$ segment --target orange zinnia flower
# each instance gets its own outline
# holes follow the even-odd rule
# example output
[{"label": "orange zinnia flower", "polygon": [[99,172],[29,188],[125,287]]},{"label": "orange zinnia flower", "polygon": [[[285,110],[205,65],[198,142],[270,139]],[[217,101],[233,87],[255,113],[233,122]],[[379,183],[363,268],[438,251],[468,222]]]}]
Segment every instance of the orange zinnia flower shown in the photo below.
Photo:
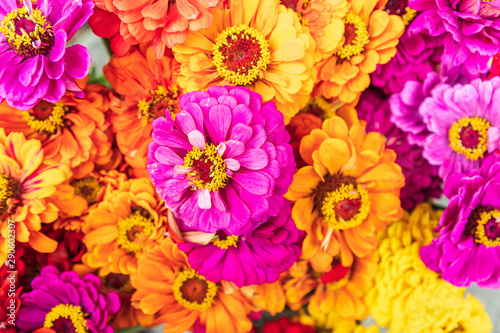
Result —
[{"label": "orange zinnia flower", "polygon": [[342,317],[349,320],[360,320],[365,318],[369,313],[368,308],[363,299],[364,295],[371,287],[376,272],[377,262],[377,256],[375,252],[364,258],[359,258],[355,257],[352,265],[344,266],[341,264],[339,259],[334,260],[328,271],[323,273],[316,272],[307,261],[299,261],[288,271],[288,277],[284,279],[284,287],[290,309],[297,310],[302,306],[308,303],[308,309],[309,313],[321,313],[325,314],[335,311]]},{"label": "orange zinnia flower", "polygon": [[83,263],[92,268],[100,268],[99,274],[103,276],[112,273],[129,275],[137,270],[137,258],[141,256],[145,244],[150,240],[157,241],[162,239],[166,230],[166,217],[167,209],[157,195],[149,178],[138,178],[129,181],[120,189],[107,192],[102,200],[95,208],[91,209],[86,217],[82,230],[85,235],[83,241],[87,247],[87,252],[82,258]]},{"label": "orange zinnia flower", "polygon": [[285,124],[305,105],[309,99],[316,76],[314,68],[313,52],[315,48],[315,43],[308,31],[302,27],[296,13],[274,0],[257,0],[251,1],[231,0],[229,7],[214,11],[214,23],[209,29],[192,32],[183,44],[175,46],[172,50],[175,57],[181,64],[179,83],[188,92],[207,89],[213,85],[233,85],[244,86],[262,95],[263,101],[274,101],[279,109],[285,116]]},{"label": "orange zinnia flower", "polygon": [[126,43],[134,45],[139,43],[151,41],[154,49],[155,57],[159,60],[163,55],[166,47],[172,48],[173,46],[184,42],[189,32],[207,28],[211,26],[213,21],[211,10],[222,7],[224,0],[145,0],[141,1],[133,0],[94,0],[95,3],[98,8],[114,13],[121,19],[120,32]]},{"label": "orange zinnia flower", "polygon": [[349,3],[345,0],[281,0],[280,3],[293,10],[297,13],[303,26],[307,27],[316,43],[315,57],[315,61],[319,61],[331,56],[344,39],[344,24],[341,20],[346,14],[350,7]]},{"label": "orange zinnia flower", "polygon": [[340,252],[343,266],[352,266],[353,254],[359,257],[364,257],[373,252],[377,244],[375,231],[384,229],[388,224],[402,217],[403,211],[400,206],[399,193],[404,184],[404,177],[399,166],[395,163],[396,155],[391,149],[385,149],[384,138],[378,133],[372,132],[365,135],[364,131],[366,124],[357,120],[356,111],[351,107],[343,107],[337,112],[344,117],[335,116],[324,121],[321,129],[315,129],[301,140],[300,153],[303,159],[308,165],[298,170],[285,197],[296,202],[292,210],[292,216],[298,228],[307,232],[303,245],[302,258],[311,258],[311,263],[317,271],[328,271],[333,258]]},{"label": "orange zinnia flower", "polygon": [[72,170],[74,178],[81,178],[93,170],[96,165],[103,165],[109,162],[112,155],[111,147],[112,143],[112,135],[108,129],[109,123],[106,119],[105,114],[109,108],[109,89],[101,85],[93,84],[88,84],[81,89],[85,92],[85,98],[78,98],[70,92],[66,93],[58,103],[50,103],[46,101],[39,102],[32,110],[22,111],[10,107],[5,103],[0,104],[0,127],[4,128],[7,134],[14,132],[22,132],[27,138],[35,138],[41,141],[44,149],[44,162],[49,163],[68,163]]},{"label": "orange zinnia flower", "polygon": [[111,103],[112,112],[110,118],[116,137],[117,144],[126,161],[133,168],[135,177],[148,177],[146,168],[148,144],[152,141],[152,121],[158,117],[164,115],[167,107],[172,116],[179,112],[178,99],[181,94],[172,71],[176,60],[166,56],[157,61],[154,57],[152,48],[142,43],[141,48],[134,48],[128,55],[121,57],[113,57],[110,62],[103,70],[110,83],[122,97],[113,97]]},{"label": "orange zinnia flower", "polygon": [[5,262],[7,255],[7,246],[9,235],[13,235],[8,226],[15,223],[15,238],[17,242],[27,243],[38,252],[45,253],[53,252],[57,246],[57,242],[44,235],[40,230],[43,223],[51,223],[62,213],[79,215],[86,207],[81,201],[75,200],[74,191],[71,187],[61,183],[68,179],[70,175],[67,165],[63,164],[46,163],[45,154],[40,142],[35,139],[27,140],[22,133],[11,133],[6,137],[4,130],[0,127],[0,262]]},{"label": "orange zinnia flower", "polygon": [[390,15],[379,8],[382,3],[371,0],[351,0],[351,10],[343,17],[344,27],[344,41],[331,58],[325,60],[318,64],[318,81],[314,91],[314,96],[323,96],[328,99],[338,97],[343,103],[350,103],[356,100],[360,94],[370,85],[370,78],[369,74],[375,71],[378,64],[386,64],[396,53],[396,47],[405,27],[402,18],[396,15]]},{"label": "orange zinnia flower", "polygon": [[199,325],[204,326],[207,333],[248,332],[252,329],[252,324],[247,316],[250,312],[250,303],[239,290],[226,291],[221,283],[217,284],[207,280],[188,265],[187,258],[183,252],[179,250],[170,238],[165,238],[160,244],[149,243],[146,248],[145,255],[139,260],[137,273],[131,276],[131,283],[137,290],[132,297],[132,305],[139,308],[146,314],[155,315],[155,325],[165,323],[163,328],[165,333],[176,333],[191,330],[199,319]]}]

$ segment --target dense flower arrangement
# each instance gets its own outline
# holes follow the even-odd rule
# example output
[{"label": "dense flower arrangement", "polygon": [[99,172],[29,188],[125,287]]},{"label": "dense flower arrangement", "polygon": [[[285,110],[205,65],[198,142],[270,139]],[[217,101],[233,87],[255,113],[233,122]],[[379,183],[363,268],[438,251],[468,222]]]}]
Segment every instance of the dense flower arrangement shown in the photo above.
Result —
[{"label": "dense flower arrangement", "polygon": [[[467,286],[500,289],[500,69],[500,7],[496,1],[403,0],[10,0],[0,2],[0,257],[0,332],[94,333],[162,326],[164,333],[202,332],[309,333],[317,332],[376,333],[387,327],[392,333],[491,332],[492,324],[480,301],[464,292]],[[101,75],[90,72],[90,51],[70,40],[87,21],[95,34],[109,46],[110,58]],[[371,315],[377,324],[365,327],[361,322]]]}]

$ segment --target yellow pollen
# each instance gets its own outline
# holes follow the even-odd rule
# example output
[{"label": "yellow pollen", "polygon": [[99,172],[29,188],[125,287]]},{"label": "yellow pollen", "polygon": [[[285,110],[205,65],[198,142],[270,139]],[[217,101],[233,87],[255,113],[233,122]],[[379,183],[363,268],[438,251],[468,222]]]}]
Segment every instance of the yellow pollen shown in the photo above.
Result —
[{"label": "yellow pollen", "polygon": [[96,178],[92,177],[85,177],[87,178],[78,179],[71,182],[71,184],[75,189],[75,194],[82,197],[86,200],[89,205],[91,205],[97,202],[97,197],[102,186]]},{"label": "yellow pollen", "polygon": [[339,289],[343,287],[349,282],[351,274],[350,273],[338,281],[331,282],[326,284],[326,287],[331,290],[335,290]]},{"label": "yellow pollen", "polygon": [[220,237],[216,235],[212,240],[211,242],[216,246],[222,249],[227,250],[230,246],[234,246],[236,248],[238,243],[239,237],[236,235],[227,236],[225,240],[220,239]]},{"label": "yellow pollen", "polygon": [[71,320],[74,326],[76,333],[85,333],[89,331],[85,318],[84,314],[80,306],[76,306],[69,304],[60,304],[51,309],[51,311],[45,316],[44,327],[47,328],[52,328],[56,320],[60,318],[65,318]]},{"label": "yellow pollen", "polygon": [[405,14],[404,14],[400,17],[402,18],[405,25],[406,26],[410,24],[417,15],[417,11],[408,7],[406,7],[405,10]]},{"label": "yellow pollen", "polygon": [[212,62],[221,77],[235,85],[245,86],[251,84],[256,80],[261,77],[262,72],[266,70],[269,63],[271,54],[269,50],[269,43],[259,31],[246,25],[240,25],[227,28],[217,36],[213,50],[213,58]]},{"label": "yellow pollen", "polygon": [[179,91],[178,87],[173,85],[167,88],[160,84],[155,91],[151,91],[152,97],[148,99],[143,99],[138,102],[138,117],[144,126],[158,117],[163,115],[167,108],[174,119],[176,115],[180,110],[178,105]]},{"label": "yellow pollen", "polygon": [[215,191],[226,186],[226,184],[228,177],[224,161],[217,151],[217,147],[215,145],[207,143],[204,150],[194,147],[192,151],[188,152],[184,159],[184,167],[193,169],[187,173],[191,185],[193,189],[207,189],[211,191]]},{"label": "yellow pollen", "polygon": [[[52,46],[54,37],[52,27],[48,22],[45,17],[39,9],[33,9],[30,15],[26,7],[20,7],[22,8],[15,9],[6,15],[0,23],[0,31],[5,37],[10,46],[19,54],[27,58],[39,54],[45,54]],[[26,31],[21,27],[19,27],[15,24],[21,21],[28,22],[32,25],[32,31]]]},{"label": "yellow pollen", "polygon": [[[370,202],[368,192],[359,185],[354,186],[353,184],[344,184],[339,188],[326,194],[323,200],[321,208],[321,212],[323,219],[327,224],[330,227],[337,230],[345,230],[360,225],[366,218],[370,210]],[[357,213],[346,221],[341,216],[337,216],[335,211],[336,205],[344,200],[352,200],[355,199],[360,199],[361,205]]]},{"label": "yellow pollen", "polygon": [[0,218],[4,213],[8,213],[12,204],[10,201],[17,198],[21,191],[21,187],[18,182],[14,180],[9,176],[5,174],[0,174]]},{"label": "yellow pollen", "polygon": [[212,307],[214,303],[214,299],[217,294],[218,288],[216,284],[210,281],[207,281],[204,276],[200,275],[192,268],[187,268],[177,274],[178,275],[173,285],[173,290],[174,296],[178,303],[190,310],[200,311],[204,311]]},{"label": "yellow pollen", "polygon": [[500,236],[493,239],[488,238],[486,234],[487,230],[486,229],[486,225],[489,221],[493,219],[495,224],[494,227],[500,229],[500,211],[495,209],[486,212],[482,212],[478,221],[477,222],[477,226],[474,239],[478,242],[483,244],[487,247],[495,247],[500,245]]},{"label": "yellow pollen", "polygon": [[64,104],[58,102],[52,105],[52,110],[50,116],[46,119],[41,120],[36,118],[30,111],[22,111],[22,117],[32,129],[36,130],[40,133],[47,133],[52,134],[56,132],[60,128],[64,125],[64,115],[68,112],[68,108],[64,106]]},{"label": "yellow pollen", "polygon": [[152,219],[143,216],[147,214],[141,214],[141,210],[137,210],[129,216],[121,219],[118,221],[117,225],[119,232],[117,239],[117,244],[125,250],[132,253],[141,252],[144,244],[148,238],[154,231],[155,227]]},{"label": "yellow pollen", "polygon": [[[344,41],[344,45],[338,50],[336,54],[339,58],[344,59],[349,59],[354,56],[361,54],[364,50],[364,46],[370,42],[369,35],[366,24],[359,16],[351,12],[350,11],[343,19],[345,29],[345,33],[348,34],[349,39]],[[355,37],[351,35],[355,33]]]},{"label": "yellow pollen", "polygon": [[[477,116],[472,118],[469,117],[465,117],[455,122],[451,127],[448,135],[451,148],[459,154],[465,155],[467,159],[474,161],[482,157],[487,150],[487,135],[490,124],[486,119]],[[466,147],[462,141],[461,134],[463,129],[470,126],[478,135],[477,142],[473,148]]]}]

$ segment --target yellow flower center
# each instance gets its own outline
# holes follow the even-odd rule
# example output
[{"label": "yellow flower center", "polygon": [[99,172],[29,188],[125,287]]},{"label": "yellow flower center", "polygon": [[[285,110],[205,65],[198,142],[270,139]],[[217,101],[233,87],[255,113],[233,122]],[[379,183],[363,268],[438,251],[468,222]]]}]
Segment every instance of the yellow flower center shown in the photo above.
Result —
[{"label": "yellow flower center", "polygon": [[214,299],[217,294],[218,288],[216,284],[210,281],[207,281],[204,276],[199,275],[193,268],[187,268],[180,272],[179,272],[173,286],[173,290],[174,296],[178,303],[182,305],[189,310],[204,311],[212,307],[214,303]]},{"label": "yellow flower center", "polygon": [[361,54],[364,50],[365,45],[370,42],[369,35],[366,24],[359,16],[351,12],[343,18],[345,32],[344,33],[344,43],[342,47],[337,51],[337,56],[342,59],[349,59],[354,56]]},{"label": "yellow flower center", "polygon": [[180,110],[178,103],[179,93],[178,87],[172,86],[166,88],[162,85],[159,85],[155,91],[152,91],[152,97],[138,101],[138,118],[141,119],[143,126],[160,116],[164,116],[166,109],[168,109],[173,119]]},{"label": "yellow flower center", "polygon": [[465,117],[455,122],[451,127],[449,131],[449,137],[450,147],[459,154],[465,155],[467,159],[475,161],[479,158],[482,158],[487,149],[487,134],[490,124],[487,120],[476,116],[472,118],[468,117]]},{"label": "yellow flower center", "polygon": [[117,240],[118,245],[125,250],[132,253],[141,252],[145,243],[149,238],[149,236],[153,233],[155,228],[153,220],[145,215],[148,215],[147,211],[142,209],[138,209],[129,216],[121,219],[118,221],[117,225],[119,232]]},{"label": "yellow flower center", "polygon": [[500,211],[496,209],[493,209],[481,212],[478,219],[475,233],[474,237],[476,242],[481,243],[489,247],[495,247],[500,245]]},{"label": "yellow flower center", "polygon": [[47,21],[39,9],[33,9],[30,13],[26,6],[21,8],[15,9],[6,15],[0,24],[0,31],[5,37],[11,48],[18,54],[25,58],[30,58],[39,55],[48,56],[50,50],[54,43],[54,37],[51,26]]},{"label": "yellow flower center", "polygon": [[384,9],[388,14],[392,15],[396,15],[400,16],[403,20],[404,24],[407,25],[416,17],[417,11],[412,9],[408,7],[408,0],[389,0],[385,5]]},{"label": "yellow flower center", "polygon": [[52,134],[56,132],[59,128],[63,127],[65,122],[64,117],[67,112],[69,112],[69,108],[58,102],[54,104],[50,103],[46,101],[41,101],[32,109],[28,111],[22,111],[22,117],[32,129],[36,130],[40,133],[47,133]]},{"label": "yellow flower center", "polygon": [[72,181],[71,184],[75,189],[75,194],[82,197],[87,201],[88,205],[91,205],[97,202],[97,197],[102,186],[96,178],[91,177],[84,178]]},{"label": "yellow flower center", "polygon": [[0,174],[0,217],[3,217],[3,215],[8,214],[13,207],[20,202],[17,200],[21,193],[21,185],[16,181],[9,176],[5,174]]},{"label": "yellow flower center", "polygon": [[184,159],[184,167],[190,169],[190,170],[187,174],[190,181],[190,185],[195,189],[201,189],[205,188],[211,191],[215,191],[226,186],[226,184],[228,177],[224,161],[217,151],[217,147],[214,144],[206,143],[204,151],[194,146],[192,151],[188,152]]},{"label": "yellow flower center", "polygon": [[231,26],[218,35],[213,50],[213,64],[216,68],[220,76],[233,84],[242,86],[251,84],[261,76],[262,71],[265,71],[270,61],[270,54],[268,42],[262,34],[257,30],[246,25]]},{"label": "yellow flower center", "polygon": [[304,108],[300,110],[300,113],[309,113],[314,115],[322,119],[327,119],[333,117],[335,113],[334,107],[327,101],[321,97],[315,98],[310,98],[309,102]]},{"label": "yellow flower center", "polygon": [[370,211],[370,202],[368,192],[362,187],[356,184],[354,177],[346,177],[340,174],[334,175],[327,175],[324,182],[320,183],[316,191],[315,200],[315,205],[320,208],[320,212],[324,222],[331,228],[338,230],[343,230],[355,227],[361,224],[367,217]]},{"label": "yellow flower center", "polygon": [[78,333],[83,333],[90,332],[86,322],[84,314],[80,306],[76,306],[69,304],[60,304],[50,310],[45,317],[44,327],[53,329],[57,332],[66,332],[65,327],[69,327],[71,331]]},{"label": "yellow flower center", "polygon": [[233,235],[229,236],[222,232],[221,233],[217,233],[211,241],[214,245],[222,249],[227,250],[230,246],[234,246],[236,249],[238,242],[239,238],[237,235]]}]

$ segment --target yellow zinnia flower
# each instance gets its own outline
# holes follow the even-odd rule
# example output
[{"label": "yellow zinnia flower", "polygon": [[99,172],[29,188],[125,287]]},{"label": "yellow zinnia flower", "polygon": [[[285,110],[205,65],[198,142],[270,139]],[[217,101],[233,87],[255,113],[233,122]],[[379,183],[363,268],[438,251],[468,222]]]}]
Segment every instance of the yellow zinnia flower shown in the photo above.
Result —
[{"label": "yellow zinnia flower", "polygon": [[375,71],[378,64],[386,64],[396,53],[396,46],[399,41],[399,37],[403,34],[405,26],[403,20],[398,15],[391,15],[377,7],[378,3],[372,0],[351,0],[352,8],[343,19],[344,25],[344,41],[342,45],[331,58],[325,60],[317,65],[318,69],[318,80],[314,92],[314,96],[322,96],[326,98],[338,98],[345,103],[350,103],[356,100],[359,96],[370,84],[370,78],[369,74]]},{"label": "yellow zinnia flower", "polygon": [[228,8],[213,11],[214,22],[209,29],[191,32],[183,45],[176,45],[172,50],[175,58],[181,65],[178,83],[186,92],[206,89],[213,85],[235,85],[244,86],[262,95],[263,101],[274,101],[279,109],[285,116],[285,123],[307,103],[316,77],[314,68],[313,54],[315,43],[310,34],[302,28],[298,17],[292,10],[278,4],[277,0],[256,0],[252,1],[230,0]]},{"label": "yellow zinnia flower", "polygon": [[364,327],[353,320],[347,320],[343,318],[335,311],[331,311],[325,314],[320,312],[312,312],[308,314],[301,310],[297,318],[296,319],[305,325],[314,326],[317,333],[379,333],[379,329],[375,324],[368,327]]},{"label": "yellow zinnia flower", "polygon": [[315,271],[328,271],[334,257],[340,252],[342,264],[347,267],[352,265],[354,255],[364,257],[373,252],[377,245],[376,230],[383,230],[389,223],[402,217],[403,211],[400,206],[399,193],[404,184],[404,177],[399,166],[394,162],[396,157],[394,151],[385,148],[384,138],[378,133],[372,132],[365,135],[365,123],[358,120],[355,110],[351,107],[344,107],[337,113],[343,117],[335,116],[324,121],[321,129],[313,129],[310,134],[304,137],[300,144],[300,153],[303,159],[308,165],[298,170],[285,197],[296,202],[291,213],[298,228],[307,232],[303,245],[302,259],[310,259]]},{"label": "yellow zinnia flower", "polygon": [[82,258],[83,263],[92,268],[100,268],[99,273],[102,277],[112,272],[113,273],[129,275],[137,270],[137,258],[141,256],[145,244],[150,241],[160,241],[164,236],[167,226],[167,209],[157,195],[150,179],[146,178],[131,179],[122,189],[106,192],[102,202],[90,210],[85,220],[82,230],[85,235],[83,241],[87,247],[87,251]]},{"label": "yellow zinnia flower", "polygon": [[492,325],[487,315],[479,301],[469,295],[463,300],[465,288],[458,288],[442,280],[439,275],[426,267],[420,259],[419,252],[421,247],[430,243],[433,237],[433,229],[437,224],[442,212],[433,210],[430,204],[422,203],[416,207],[411,214],[405,212],[403,219],[390,225],[380,236],[380,245],[378,249],[380,259],[373,288],[367,294],[366,301],[375,320],[382,326],[390,327],[392,332],[418,333],[431,332],[490,332]]}]

